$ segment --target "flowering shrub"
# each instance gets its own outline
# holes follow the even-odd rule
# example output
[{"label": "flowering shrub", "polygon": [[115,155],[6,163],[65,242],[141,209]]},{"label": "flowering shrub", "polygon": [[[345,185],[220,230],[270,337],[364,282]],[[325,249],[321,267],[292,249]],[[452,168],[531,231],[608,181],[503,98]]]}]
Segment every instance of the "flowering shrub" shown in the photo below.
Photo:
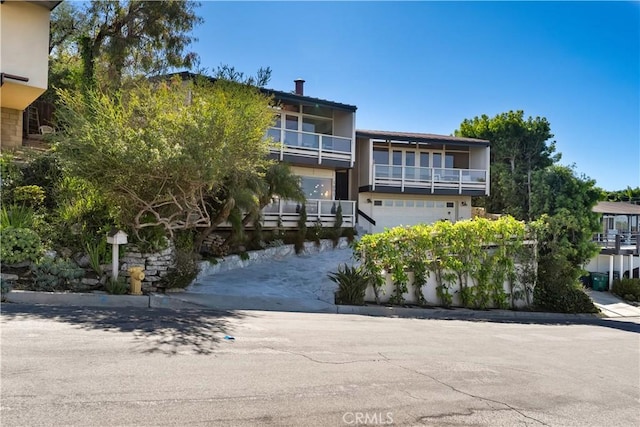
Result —
[{"label": "flowering shrub", "polygon": [[[523,280],[523,271],[532,269],[521,266],[531,264],[535,254],[532,246],[525,244],[527,229],[524,223],[507,216],[495,221],[480,218],[452,223],[443,221],[428,225],[418,225],[411,227],[397,227],[378,234],[365,235],[354,246],[355,256],[359,258],[372,283],[377,302],[379,302],[379,291],[384,283],[384,273],[389,273],[395,286],[390,302],[400,304],[404,302],[403,295],[408,291],[409,277],[408,272],[413,272],[416,298],[421,304],[426,302],[421,290],[428,277],[433,273],[436,284],[436,291],[442,305],[447,306],[452,305],[452,287],[458,287],[462,306],[478,308],[486,308],[490,306],[507,307],[511,298],[511,305],[524,294],[530,295],[535,279]],[[510,294],[505,293],[504,282],[510,283]],[[520,264],[521,268],[516,268],[516,260]]]}]

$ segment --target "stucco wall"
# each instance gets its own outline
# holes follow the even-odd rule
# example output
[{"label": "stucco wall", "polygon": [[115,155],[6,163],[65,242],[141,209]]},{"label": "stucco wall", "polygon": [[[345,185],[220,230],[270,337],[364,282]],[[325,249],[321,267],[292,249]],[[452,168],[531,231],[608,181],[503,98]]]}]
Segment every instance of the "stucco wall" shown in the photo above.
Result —
[{"label": "stucco wall", "polygon": [[22,1],[11,1],[0,4],[0,62],[3,73],[26,77],[30,81],[24,82],[7,79],[0,91],[2,106],[23,110],[37,98],[40,94],[46,90],[48,81],[48,61],[49,27],[50,12],[47,8]]}]

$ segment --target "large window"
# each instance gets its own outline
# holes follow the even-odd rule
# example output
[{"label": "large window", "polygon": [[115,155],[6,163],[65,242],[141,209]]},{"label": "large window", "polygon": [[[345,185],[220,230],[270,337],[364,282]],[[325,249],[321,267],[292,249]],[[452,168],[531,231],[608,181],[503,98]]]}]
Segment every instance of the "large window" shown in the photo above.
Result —
[{"label": "large window", "polygon": [[306,198],[309,199],[316,199],[333,200],[333,183],[331,178],[324,178],[301,176],[301,186]]}]

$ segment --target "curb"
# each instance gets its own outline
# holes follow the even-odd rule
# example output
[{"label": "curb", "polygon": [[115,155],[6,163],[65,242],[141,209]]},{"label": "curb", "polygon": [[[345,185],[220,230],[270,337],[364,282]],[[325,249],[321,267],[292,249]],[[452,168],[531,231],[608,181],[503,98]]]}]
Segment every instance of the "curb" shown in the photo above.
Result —
[{"label": "curb", "polygon": [[398,307],[376,306],[359,306],[337,305],[337,314],[349,314],[373,316],[407,318],[436,319],[485,320],[512,320],[516,321],[521,320],[573,321],[580,320],[589,320],[600,319],[596,314],[575,314],[521,311],[497,310],[490,310],[484,311],[461,308],[448,309],[438,308],[418,308]]},{"label": "curb", "polygon": [[75,306],[104,307],[130,307],[149,308],[149,297],[144,295],[139,296],[131,295],[119,295],[88,293],[71,293],[49,292],[43,292],[19,290],[13,290],[6,294],[6,301],[14,303],[39,304],[50,305]]},{"label": "curb", "polygon": [[276,307],[261,307],[241,308],[236,304],[221,300],[218,307],[214,307],[183,299],[175,295],[159,294],[155,293],[141,296],[82,293],[40,292],[35,291],[13,290],[6,294],[6,301],[12,303],[89,307],[120,307],[161,308],[175,310],[225,311],[234,310],[246,310],[296,312],[322,313],[384,317],[454,320],[461,320],[548,321],[572,321],[595,320],[602,319],[596,314],[575,314],[496,310],[479,311],[462,308],[447,309],[441,308],[420,308],[376,306],[361,306],[337,305],[321,309],[301,308],[287,311],[286,306]]}]

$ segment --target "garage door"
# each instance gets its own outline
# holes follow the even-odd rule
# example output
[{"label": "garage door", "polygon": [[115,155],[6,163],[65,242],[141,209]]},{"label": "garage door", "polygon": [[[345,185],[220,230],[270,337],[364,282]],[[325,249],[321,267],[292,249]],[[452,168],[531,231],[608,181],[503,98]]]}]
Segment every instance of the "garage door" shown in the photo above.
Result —
[{"label": "garage door", "polygon": [[376,222],[376,226],[372,228],[374,232],[381,232],[386,228],[390,228],[402,225],[415,225],[421,223],[432,223],[444,219],[452,221],[457,217],[456,210],[456,203],[452,201],[435,201],[415,200],[407,199],[403,200],[389,199],[375,199],[373,202],[373,217]]}]

